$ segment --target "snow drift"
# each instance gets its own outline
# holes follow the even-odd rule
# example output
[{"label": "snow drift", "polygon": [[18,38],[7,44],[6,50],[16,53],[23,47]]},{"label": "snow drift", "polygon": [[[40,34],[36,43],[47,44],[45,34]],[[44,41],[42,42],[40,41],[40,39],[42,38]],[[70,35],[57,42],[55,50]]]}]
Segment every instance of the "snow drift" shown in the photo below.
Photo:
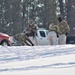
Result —
[{"label": "snow drift", "polygon": [[75,45],[57,45],[53,46],[48,45],[44,46],[3,46],[5,47],[1,46],[0,47],[0,75],[75,75]]}]

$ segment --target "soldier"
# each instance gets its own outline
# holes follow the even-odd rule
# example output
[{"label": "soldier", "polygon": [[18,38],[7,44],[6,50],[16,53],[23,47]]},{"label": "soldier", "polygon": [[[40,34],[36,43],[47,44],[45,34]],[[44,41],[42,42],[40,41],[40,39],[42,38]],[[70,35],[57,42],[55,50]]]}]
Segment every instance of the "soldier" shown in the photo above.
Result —
[{"label": "soldier", "polygon": [[60,30],[59,35],[59,41],[58,39],[59,45],[66,44],[66,33],[67,35],[70,31],[70,28],[68,24],[64,19],[63,21],[61,17],[58,18],[59,23],[58,21],[59,32]]},{"label": "soldier", "polygon": [[[30,39],[29,39],[25,33],[19,33],[15,35],[14,36],[15,40],[19,41],[20,44],[25,45],[25,44],[29,46],[32,46],[30,45],[34,46],[34,45]],[[29,42],[29,43],[28,44],[28,42]]]},{"label": "soldier", "polygon": [[49,25],[49,28],[48,39],[50,43],[50,45],[58,45],[58,41],[57,37],[59,30],[58,26],[57,25],[53,25],[55,24],[53,23]]},{"label": "soldier", "polygon": [[30,20],[29,23],[29,25],[26,31],[26,35],[31,36],[33,36],[34,37],[36,32],[37,32],[38,27],[36,26],[38,25],[34,24],[33,20]]}]

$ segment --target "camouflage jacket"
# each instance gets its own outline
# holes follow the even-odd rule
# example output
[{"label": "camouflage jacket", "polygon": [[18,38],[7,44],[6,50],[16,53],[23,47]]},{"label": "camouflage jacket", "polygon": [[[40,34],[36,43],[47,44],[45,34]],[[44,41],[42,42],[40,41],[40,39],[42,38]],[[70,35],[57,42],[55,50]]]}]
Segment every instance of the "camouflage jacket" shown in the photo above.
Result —
[{"label": "camouflage jacket", "polygon": [[70,28],[67,22],[63,20],[62,22],[59,22],[57,26],[59,27],[59,34],[58,32],[59,35],[69,33],[70,32]]},{"label": "camouflage jacket", "polygon": [[23,33],[19,33],[15,35],[14,34],[14,38],[18,40],[21,44],[24,44],[26,40],[27,36]]},{"label": "camouflage jacket", "polygon": [[53,24],[54,25],[50,25],[49,27],[49,31],[55,31],[58,36],[59,28],[58,26]]},{"label": "camouflage jacket", "polygon": [[32,32],[36,33],[38,29],[37,25],[33,24],[35,25],[29,25],[29,26],[26,31],[26,32],[31,33]]}]

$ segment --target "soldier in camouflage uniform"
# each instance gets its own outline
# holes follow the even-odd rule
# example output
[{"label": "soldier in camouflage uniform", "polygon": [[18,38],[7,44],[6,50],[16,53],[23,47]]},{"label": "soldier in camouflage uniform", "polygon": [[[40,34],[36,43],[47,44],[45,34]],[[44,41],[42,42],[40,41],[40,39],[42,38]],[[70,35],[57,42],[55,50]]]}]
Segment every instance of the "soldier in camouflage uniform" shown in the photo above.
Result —
[{"label": "soldier in camouflage uniform", "polygon": [[26,34],[29,36],[33,36],[34,37],[36,32],[37,32],[38,27],[37,27],[36,23],[35,25],[33,20],[30,20],[29,23],[29,25],[26,31]]},{"label": "soldier in camouflage uniform", "polygon": [[49,25],[49,28],[48,39],[50,43],[50,45],[58,45],[58,41],[57,37],[59,30],[58,26],[57,25],[53,25],[55,24],[53,23]]},{"label": "soldier in camouflage uniform", "polygon": [[[25,33],[19,33],[15,35],[14,36],[15,40],[20,41],[18,42],[22,45],[26,45],[25,44],[29,46],[33,46],[34,45],[30,39],[29,39]],[[29,43],[28,44],[28,42],[29,42]]]},{"label": "soldier in camouflage uniform", "polygon": [[58,18],[59,23],[57,24],[59,28],[59,40],[58,38],[59,45],[66,44],[66,33],[67,35],[70,31],[70,28],[68,24],[64,19],[63,21],[61,17]]}]

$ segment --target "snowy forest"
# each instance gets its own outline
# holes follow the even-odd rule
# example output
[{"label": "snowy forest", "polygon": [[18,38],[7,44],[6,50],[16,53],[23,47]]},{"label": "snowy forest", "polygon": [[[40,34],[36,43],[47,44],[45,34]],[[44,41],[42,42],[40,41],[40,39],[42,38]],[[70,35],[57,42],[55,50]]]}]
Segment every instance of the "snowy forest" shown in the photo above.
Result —
[{"label": "snowy forest", "polygon": [[62,15],[63,19],[67,20],[70,26],[71,30],[70,34],[73,35],[74,35],[75,31],[75,20],[74,22],[75,18],[75,0],[0,0],[0,32],[2,32],[6,33],[10,35],[14,35],[15,34],[23,31],[25,27],[27,27],[29,19],[33,19],[38,26],[38,27],[42,27],[48,29],[50,23],[55,22],[53,23],[57,23],[57,17],[60,15]]}]

